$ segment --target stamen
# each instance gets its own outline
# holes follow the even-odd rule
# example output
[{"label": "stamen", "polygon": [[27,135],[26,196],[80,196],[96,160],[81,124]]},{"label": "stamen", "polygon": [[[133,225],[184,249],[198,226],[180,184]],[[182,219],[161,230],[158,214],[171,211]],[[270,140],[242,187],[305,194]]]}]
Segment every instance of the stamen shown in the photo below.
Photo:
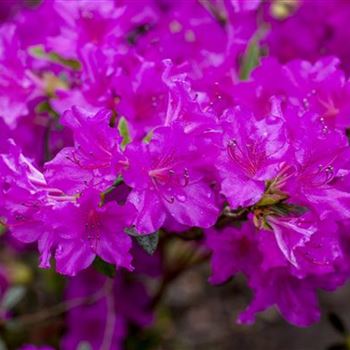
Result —
[{"label": "stamen", "polygon": [[148,173],[150,177],[155,190],[157,191],[160,197],[169,203],[174,203],[175,199],[181,200],[183,199],[173,195],[169,196],[166,193],[170,191],[177,186],[186,187],[189,183],[189,172],[187,168],[184,168],[182,175],[178,175],[180,174],[173,169],[177,166],[182,164],[180,161],[174,159],[174,155],[175,151],[171,151],[171,152],[163,154],[161,158],[157,161],[155,165]]},{"label": "stamen", "polygon": [[[72,157],[68,156],[66,156],[66,159],[77,165],[81,168],[85,170],[92,170],[96,169],[97,165],[96,164],[88,165],[82,165],[80,160],[78,159],[77,158],[75,153],[76,152],[72,153]],[[110,165],[109,161],[104,163],[100,163],[98,164],[98,168],[108,168]],[[89,153],[92,158],[93,154],[92,151],[91,153],[90,151]]]},{"label": "stamen", "polygon": [[311,180],[311,184],[315,186],[321,186],[326,184],[330,182],[334,177],[335,176],[334,171],[334,167],[330,165],[326,166],[319,165],[317,171],[313,173],[310,177],[312,176]]},{"label": "stamen", "polygon": [[257,171],[261,164],[265,161],[266,157],[265,153],[261,151],[260,146],[257,142],[245,144],[245,151],[238,145],[237,141],[233,139],[234,140],[230,140],[227,146],[227,151],[229,156],[246,174],[250,176],[254,176],[257,172]]}]

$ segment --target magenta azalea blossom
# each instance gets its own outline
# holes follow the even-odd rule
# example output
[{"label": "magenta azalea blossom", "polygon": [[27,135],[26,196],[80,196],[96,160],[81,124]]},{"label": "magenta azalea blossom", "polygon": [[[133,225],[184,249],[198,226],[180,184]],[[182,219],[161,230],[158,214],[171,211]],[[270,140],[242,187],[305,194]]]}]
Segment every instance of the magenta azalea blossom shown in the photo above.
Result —
[{"label": "magenta azalea blossom", "polygon": [[[298,224],[298,228],[293,228],[291,223],[286,225],[275,221],[272,226],[275,232],[257,230],[251,223],[244,224],[239,228],[227,228],[223,230],[207,230],[207,245],[213,253],[211,262],[212,268],[212,275],[210,279],[211,283],[222,283],[241,272],[246,276],[249,286],[254,290],[254,296],[251,304],[239,317],[239,323],[252,323],[257,313],[273,305],[277,306],[281,313],[289,322],[302,327],[307,326],[319,319],[320,315],[316,294],[318,288],[332,289],[344,283],[345,274],[348,268],[348,263],[343,255],[338,236],[336,225],[322,223],[315,229],[307,231]],[[294,262],[290,260],[290,255],[283,251],[294,242],[298,242],[297,232],[305,238],[303,244],[292,249]],[[297,260],[298,266],[293,265]],[[330,284],[325,284],[326,279]]]},{"label": "magenta azalea blossom", "polygon": [[222,126],[224,133],[222,151],[218,160],[217,165],[218,175],[221,180],[221,191],[227,198],[230,204],[234,208],[252,205],[259,201],[263,194],[265,189],[265,181],[274,177],[277,173],[280,166],[284,161],[288,148],[285,126],[282,119],[272,116],[263,120],[256,120],[252,114],[248,111],[246,112],[237,107],[235,110],[227,112],[224,116],[222,122]]},{"label": "magenta azalea blossom", "polygon": [[110,126],[112,115],[110,111],[106,110],[101,110],[95,114],[91,114],[84,110],[74,107],[65,113],[62,119],[62,124],[71,129],[75,139],[75,143],[74,147],[66,147],[50,162],[46,163],[45,168],[45,176],[50,186],[57,187],[67,193],[76,193],[81,190],[92,184],[97,188],[103,190],[109,187],[117,177],[121,167],[119,161],[123,159],[119,149],[120,137],[116,128]]},{"label": "magenta azalea blossom", "polygon": [[[114,350],[123,349],[123,342],[127,335],[128,322],[144,327],[148,325],[152,322],[152,314],[149,308],[150,297],[141,282],[135,281],[127,281],[121,273],[114,282],[102,276],[90,269],[80,274],[75,279],[70,279],[66,291],[66,296],[67,300],[74,300],[92,295],[96,296],[96,302],[90,305],[84,305],[76,308],[70,311],[67,316],[68,331],[61,343],[62,349],[75,349],[79,344],[86,343],[93,349],[98,349],[104,346]],[[83,317],[84,322],[81,321]]]},{"label": "magenta azalea blossom", "polygon": [[94,2],[85,0],[81,1],[76,1],[69,3],[59,1],[55,1],[54,6],[54,11],[62,18],[63,22],[60,33],[57,36],[47,37],[47,49],[56,51],[68,58],[75,58],[80,48],[89,43],[93,43],[100,46],[110,43],[112,44],[120,34],[120,29],[118,29],[119,18],[123,12],[123,8],[117,8],[114,4],[114,0],[104,0],[98,4]]},{"label": "magenta azalea blossom", "polygon": [[[321,314],[317,294],[319,290],[334,291],[350,279],[350,78],[349,30],[350,2],[346,0],[323,1],[311,0],[285,1],[263,0],[70,0],[13,1],[5,8],[0,4],[0,248],[6,278],[0,278],[1,337],[7,348],[39,349],[35,341],[65,350],[145,348],[147,344],[164,349],[158,328],[143,333],[143,328],[151,325],[154,311],[168,299],[163,297],[166,290],[183,271],[205,261],[211,264],[210,284],[223,284],[242,274],[252,293],[251,303],[238,315],[238,323],[251,325],[262,311],[274,306],[288,323],[304,328],[318,321]],[[66,292],[55,271],[67,277]],[[50,270],[42,274],[37,267]]]},{"label": "magenta azalea blossom", "polygon": [[16,32],[16,27],[9,24],[0,28],[1,35],[0,48],[0,88],[1,96],[0,100],[1,116],[7,125],[13,128],[16,126],[19,118],[28,114],[29,110],[28,104],[31,100],[40,95],[39,89],[37,87],[35,75],[31,72],[31,68],[26,61],[26,55],[20,48],[20,44]]},{"label": "magenta azalea blossom", "polygon": [[123,230],[130,225],[132,216],[133,208],[130,206],[119,206],[115,203],[108,203],[102,207],[99,207],[100,197],[96,191],[90,190],[85,190],[77,201],[77,204],[69,203],[62,207],[47,214],[48,216],[53,215],[52,222],[58,242],[55,257],[57,271],[69,275],[74,275],[80,270],[89,266],[97,255],[106,261],[120,267],[132,269],[130,249],[131,249],[131,239]]},{"label": "magenta azalea blossom", "polygon": [[179,127],[166,127],[155,130],[151,142],[147,144],[134,143],[129,145],[125,153],[128,160],[123,175],[127,184],[133,189],[129,196],[129,200],[137,210],[135,225],[138,231],[144,233],[154,232],[161,227],[167,217],[171,217],[181,224],[191,226],[209,227],[215,222],[218,212],[214,196],[209,186],[197,171],[195,153],[188,152],[191,148],[191,138],[185,134]]}]

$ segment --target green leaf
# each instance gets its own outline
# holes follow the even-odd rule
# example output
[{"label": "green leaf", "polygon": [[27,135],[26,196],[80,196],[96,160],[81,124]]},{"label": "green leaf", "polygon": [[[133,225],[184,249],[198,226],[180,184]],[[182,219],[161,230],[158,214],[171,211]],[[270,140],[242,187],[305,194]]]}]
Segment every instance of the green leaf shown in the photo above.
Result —
[{"label": "green leaf", "polygon": [[291,216],[289,215],[296,216],[300,216],[308,212],[308,208],[306,207],[301,206],[293,204],[281,202],[274,205],[270,208],[273,213],[279,216]]},{"label": "green leaf", "polygon": [[130,227],[128,227],[123,230],[127,233],[127,234],[131,236],[136,237],[142,234],[138,232],[134,226]]},{"label": "green leaf", "polygon": [[159,240],[159,231],[149,234],[146,235],[138,233],[136,229],[133,227],[129,228],[126,228],[125,231],[128,234],[133,237],[136,241],[148,254],[153,255],[156,250],[158,246]]},{"label": "green leaf", "polygon": [[98,257],[96,257],[93,263],[94,268],[99,272],[105,275],[110,278],[114,278],[116,274],[116,269],[115,265],[110,264]]},{"label": "green leaf", "polygon": [[52,109],[48,101],[44,101],[37,104],[35,108],[35,112],[39,114],[51,112]]},{"label": "green leaf", "polygon": [[43,59],[45,59],[47,56],[45,51],[42,45],[39,45],[35,46],[29,47],[28,51],[30,55],[36,58]]},{"label": "green leaf", "polygon": [[259,42],[257,38],[253,38],[249,44],[243,58],[242,63],[240,70],[240,79],[243,80],[248,80],[250,75],[250,74],[255,67],[258,66],[260,58],[260,51]]},{"label": "green leaf", "polygon": [[125,149],[125,146],[132,141],[131,140],[128,124],[125,118],[123,117],[121,117],[118,124],[118,129],[120,134],[123,139],[121,145],[122,149]]},{"label": "green leaf", "polygon": [[240,70],[239,75],[241,80],[248,80],[253,69],[259,65],[261,56],[264,55],[264,47],[261,47],[260,44],[261,39],[265,37],[269,30],[269,26],[265,24],[260,24],[260,25],[254,35],[251,39],[247,47],[241,62]]},{"label": "green leaf", "polygon": [[0,221],[0,236],[4,234],[6,231],[6,225],[1,222],[1,218]]},{"label": "green leaf", "polygon": [[261,207],[274,205],[279,203],[288,198],[288,196],[282,192],[270,193],[266,192],[256,205],[257,207]]},{"label": "green leaf", "polygon": [[54,127],[55,127],[57,131],[62,130],[63,126],[60,124],[59,123],[59,119],[60,117],[58,113],[52,108],[51,104],[47,101],[43,101],[43,102],[38,103],[35,108],[35,112],[38,114],[46,114],[46,113],[52,118],[55,123]]},{"label": "green leaf", "polygon": [[150,142],[153,136],[153,128],[152,131],[151,129],[143,139],[143,142],[148,143]]},{"label": "green leaf", "polygon": [[36,45],[38,46],[33,46],[28,49],[29,54],[35,58],[45,60],[56,63],[71,69],[74,70],[81,70],[81,65],[79,61],[77,60],[63,57],[57,53],[52,51],[47,53],[42,45]]},{"label": "green leaf", "polygon": [[105,203],[106,197],[122,184],[124,183],[122,176],[118,176],[118,177],[112,185],[103,192],[100,195],[101,200],[99,205],[101,206]]},{"label": "green leaf", "polygon": [[9,310],[11,309],[19,303],[23,298],[25,296],[26,290],[23,286],[14,286],[7,290],[2,300],[1,304],[1,308],[5,310]]},{"label": "green leaf", "polygon": [[157,232],[149,235],[142,235],[135,237],[135,238],[137,242],[148,254],[153,255],[157,248],[159,241],[159,235],[158,230]]}]

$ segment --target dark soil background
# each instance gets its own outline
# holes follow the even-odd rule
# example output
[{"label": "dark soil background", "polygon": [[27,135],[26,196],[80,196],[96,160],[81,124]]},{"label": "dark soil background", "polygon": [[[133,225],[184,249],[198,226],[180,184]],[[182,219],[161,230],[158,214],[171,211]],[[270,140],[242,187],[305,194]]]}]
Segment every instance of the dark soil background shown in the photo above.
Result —
[{"label": "dark soil background", "polygon": [[248,305],[251,294],[245,285],[244,279],[240,278],[221,286],[210,286],[207,281],[210,272],[208,267],[200,266],[186,272],[169,286],[164,301],[167,306],[165,310],[159,310],[158,321],[164,328],[162,345],[159,350],[326,350],[332,345],[342,342],[342,338],[332,326],[327,316],[329,312],[335,312],[350,329],[350,285],[345,286],[334,293],[319,293],[322,313],[322,318],[319,323],[305,329],[298,328],[287,323],[274,308],[259,315],[254,326],[242,326],[235,323],[236,315]]}]

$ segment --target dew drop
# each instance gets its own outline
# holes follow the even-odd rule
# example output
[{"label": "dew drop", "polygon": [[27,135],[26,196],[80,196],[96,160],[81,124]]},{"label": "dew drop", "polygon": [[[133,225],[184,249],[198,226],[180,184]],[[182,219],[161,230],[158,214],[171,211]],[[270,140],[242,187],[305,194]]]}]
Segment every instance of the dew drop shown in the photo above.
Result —
[{"label": "dew drop", "polygon": [[60,245],[59,245],[56,250],[56,255],[61,255],[63,252],[63,247]]},{"label": "dew drop", "polygon": [[187,197],[186,195],[177,195],[176,198],[179,202],[183,202],[182,203],[186,201]]}]

